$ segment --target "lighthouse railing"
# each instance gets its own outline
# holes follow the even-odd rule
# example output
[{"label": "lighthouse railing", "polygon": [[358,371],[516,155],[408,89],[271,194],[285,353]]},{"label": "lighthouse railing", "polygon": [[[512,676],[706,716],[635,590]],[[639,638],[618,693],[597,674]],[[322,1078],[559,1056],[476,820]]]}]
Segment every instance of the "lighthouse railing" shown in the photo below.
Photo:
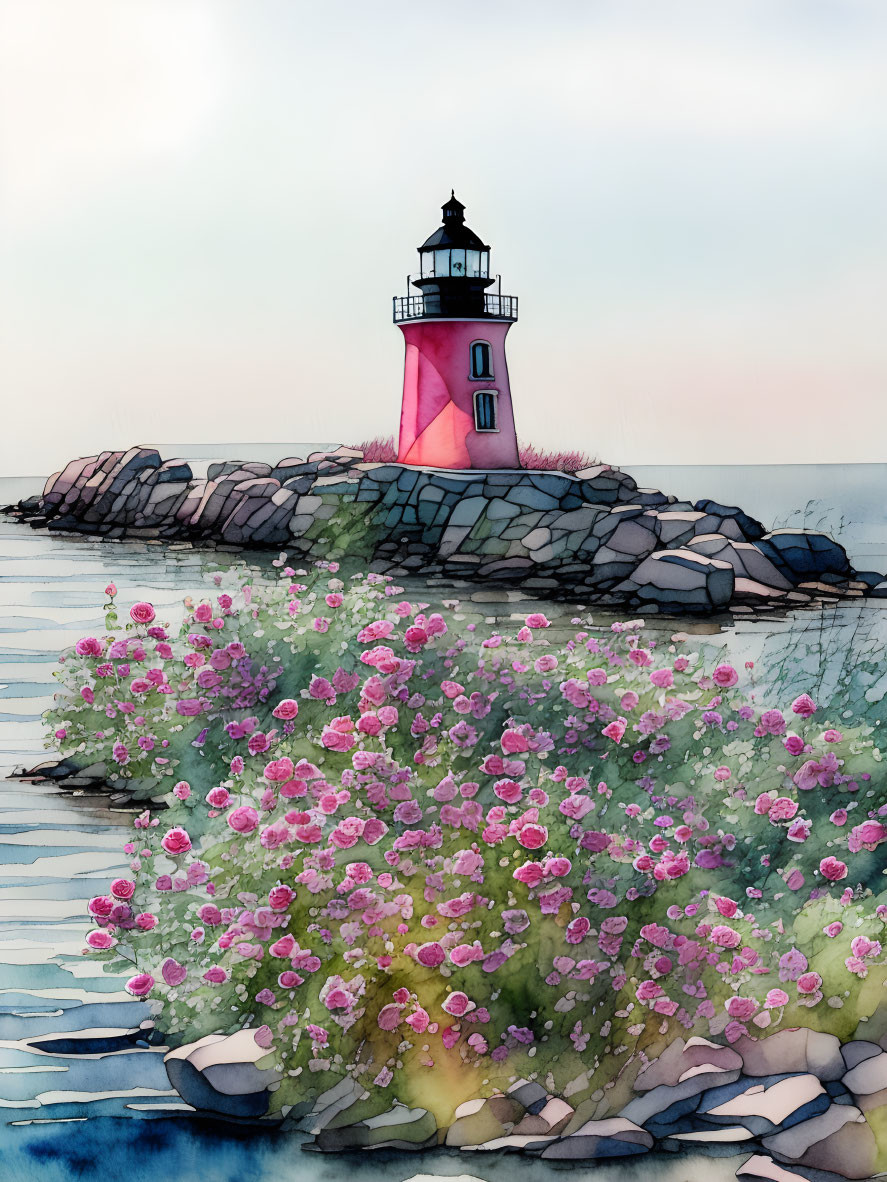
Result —
[{"label": "lighthouse railing", "polygon": [[[393,297],[393,319],[395,323],[416,319],[446,317],[450,314],[439,312],[439,297],[422,295]],[[518,317],[518,297],[493,293],[484,293],[484,310],[482,315],[489,318],[516,321]]]}]

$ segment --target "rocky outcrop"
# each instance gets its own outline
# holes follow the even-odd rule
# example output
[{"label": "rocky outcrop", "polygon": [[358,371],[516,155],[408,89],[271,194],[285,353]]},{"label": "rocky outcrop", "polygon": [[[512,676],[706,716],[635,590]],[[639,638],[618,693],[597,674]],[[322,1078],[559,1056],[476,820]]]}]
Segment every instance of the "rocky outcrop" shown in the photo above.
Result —
[{"label": "rocky outcrop", "polygon": [[337,546],[399,577],[412,573],[520,585],[556,596],[582,597],[605,607],[656,613],[710,613],[887,594],[887,582],[871,571],[856,576],[841,545],[821,533],[793,530],[767,531],[741,509],[712,501],[682,502],[657,490],[640,489],[628,474],[601,464],[576,473],[512,470],[456,471],[364,462],[361,452],[346,448],[283,459],[276,465],[235,461],[211,464],[199,478],[183,460],[162,461],[155,449],[133,448],[73,461],[48,481],[42,495],[23,502],[15,510],[36,526],[115,538],[180,541],[229,549],[285,547],[309,560],[332,557]]},{"label": "rocky outcrop", "polygon": [[268,1055],[268,1050],[257,1041],[257,1031],[246,1029],[229,1036],[213,1034],[169,1052],[163,1059],[171,1084],[187,1103],[200,1110],[223,1116],[247,1119],[264,1117],[269,1108],[270,1090],[279,1084],[282,1075],[272,1069],[260,1069],[256,1063]]},{"label": "rocky outcrop", "polygon": [[[887,1053],[879,1044],[860,1040],[841,1045],[833,1035],[792,1027],[760,1039],[744,1037],[727,1046],[702,1038],[674,1039],[657,1059],[646,1062],[634,1080],[632,1098],[615,1111],[602,1090],[576,1104],[552,1094],[537,1080],[519,1079],[506,1091],[459,1104],[448,1127],[440,1129],[428,1109],[410,1107],[378,1090],[368,1090],[348,1076],[312,1101],[282,1111],[279,1118],[316,1138],[308,1148],[324,1152],[378,1149],[427,1150],[440,1145],[475,1153],[502,1151],[541,1157],[547,1161],[590,1162],[644,1154],[655,1148],[704,1150],[734,1144],[749,1151],[735,1174],[746,1182],[760,1179],[778,1182],[868,1178],[887,1163]],[[214,1114],[257,1119],[265,1117],[280,1075],[256,1064],[264,1057],[262,1031],[244,1030],[231,1036],[212,1035],[167,1054],[166,1063],[171,1083],[190,1104]]]}]

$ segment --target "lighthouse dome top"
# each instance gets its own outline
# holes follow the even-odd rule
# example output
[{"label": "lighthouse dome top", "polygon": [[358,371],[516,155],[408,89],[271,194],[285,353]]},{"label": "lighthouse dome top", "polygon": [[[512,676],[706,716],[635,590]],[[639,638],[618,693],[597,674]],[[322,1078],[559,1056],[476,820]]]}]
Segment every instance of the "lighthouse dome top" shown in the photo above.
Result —
[{"label": "lighthouse dome top", "polygon": [[464,207],[451,189],[451,197],[442,207],[443,218],[441,226],[432,233],[418,249],[421,251],[438,248],[455,247],[486,251],[490,249],[464,222]]}]

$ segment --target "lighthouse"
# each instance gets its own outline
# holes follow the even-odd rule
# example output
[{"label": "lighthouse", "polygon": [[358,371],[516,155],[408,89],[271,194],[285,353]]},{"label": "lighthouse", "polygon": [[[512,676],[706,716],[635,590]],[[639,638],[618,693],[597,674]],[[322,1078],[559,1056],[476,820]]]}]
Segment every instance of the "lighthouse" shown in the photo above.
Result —
[{"label": "lighthouse", "polygon": [[407,279],[420,293],[394,298],[394,320],[405,337],[404,382],[398,453],[399,463],[451,469],[518,468],[519,460],[505,350],[506,333],[517,318],[517,298],[488,290],[497,282],[489,275],[490,248],[465,224],[463,204],[453,194],[442,207],[442,223],[419,248],[419,273]]}]

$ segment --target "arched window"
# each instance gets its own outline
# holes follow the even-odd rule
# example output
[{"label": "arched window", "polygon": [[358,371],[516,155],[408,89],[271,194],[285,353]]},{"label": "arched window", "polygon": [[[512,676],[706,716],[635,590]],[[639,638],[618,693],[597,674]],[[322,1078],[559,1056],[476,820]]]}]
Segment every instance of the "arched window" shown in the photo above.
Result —
[{"label": "arched window", "polygon": [[498,432],[498,413],[497,402],[498,392],[494,390],[477,390],[474,395],[475,429],[480,432]]},{"label": "arched window", "polygon": [[486,341],[479,340],[472,343],[470,347],[470,379],[489,379],[493,377],[492,362],[492,351],[491,344]]}]

